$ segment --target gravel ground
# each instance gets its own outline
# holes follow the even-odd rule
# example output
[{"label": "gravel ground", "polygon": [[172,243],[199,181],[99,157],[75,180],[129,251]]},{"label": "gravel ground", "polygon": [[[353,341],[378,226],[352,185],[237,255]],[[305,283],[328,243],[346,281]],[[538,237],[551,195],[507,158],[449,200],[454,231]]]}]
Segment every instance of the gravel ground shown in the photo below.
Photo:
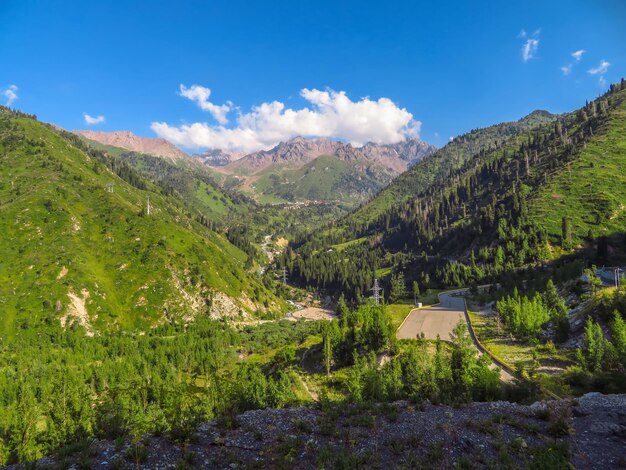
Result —
[{"label": "gravel ground", "polygon": [[626,395],[588,394],[577,400],[539,402],[529,406],[505,402],[476,403],[458,408],[428,404],[417,407],[403,401],[391,405],[351,406],[324,411],[311,408],[249,411],[237,417],[235,426],[228,430],[215,422],[201,424],[189,444],[175,444],[164,437],[145,436],[136,451],[129,442],[94,441],[88,449],[60,463],[48,458],[39,462],[38,468],[64,467],[105,469],[118,468],[214,468],[225,469],[248,468],[494,468],[558,468],[605,469],[626,467]]}]

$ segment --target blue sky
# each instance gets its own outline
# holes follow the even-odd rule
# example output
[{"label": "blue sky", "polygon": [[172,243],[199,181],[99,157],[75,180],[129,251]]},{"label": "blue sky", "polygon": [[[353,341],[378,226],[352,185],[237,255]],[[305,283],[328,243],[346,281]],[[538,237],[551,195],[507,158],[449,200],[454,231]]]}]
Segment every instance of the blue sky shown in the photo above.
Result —
[{"label": "blue sky", "polygon": [[[316,133],[359,143],[370,134],[380,142],[418,134],[422,139],[440,146],[451,136],[500,121],[517,119],[537,108],[558,112],[572,110],[602,92],[608,85],[626,75],[626,1],[422,2],[315,1],[309,2],[180,1],[176,2],[1,0],[0,9],[0,100],[69,129],[130,130],[144,136],[164,135],[186,148],[211,144],[235,147],[241,138],[246,151],[301,131],[316,129]],[[84,115],[104,116],[104,122],[86,125]],[[282,103],[282,108],[269,106],[251,113],[252,107],[274,102]],[[220,129],[220,108],[228,121]],[[579,61],[571,54],[584,49]]]}]

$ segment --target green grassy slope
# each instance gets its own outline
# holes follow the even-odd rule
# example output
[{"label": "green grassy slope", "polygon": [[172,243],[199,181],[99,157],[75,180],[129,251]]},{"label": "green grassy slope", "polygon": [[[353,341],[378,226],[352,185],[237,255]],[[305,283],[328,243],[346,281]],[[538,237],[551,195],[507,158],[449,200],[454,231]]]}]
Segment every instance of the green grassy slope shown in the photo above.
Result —
[{"label": "green grassy slope", "polygon": [[266,196],[273,196],[280,199],[291,201],[303,200],[338,201],[352,205],[370,196],[390,181],[390,177],[383,172],[363,164],[342,160],[335,156],[329,155],[321,155],[311,162],[298,169],[278,168],[271,167],[261,172],[258,179],[253,183],[255,190]]},{"label": "green grassy slope", "polygon": [[133,152],[113,146],[107,145],[81,137],[86,142],[95,149],[101,150],[126,162],[156,182],[176,193],[200,213],[209,219],[223,224],[228,218],[243,217],[248,214],[254,202],[238,194],[221,189],[216,181],[214,173],[207,167],[191,159],[187,161],[180,160],[174,161],[164,158]]},{"label": "green grassy slope", "polygon": [[88,139],[82,135],[76,134],[80,139],[89,144],[93,148],[107,153],[112,156],[116,157],[120,157],[121,155],[129,152],[128,150],[123,148],[105,144],[94,140]]},{"label": "green grassy slope", "polygon": [[[189,217],[181,200],[161,194],[156,187],[128,170],[119,172],[127,181],[119,177],[104,164],[48,127],[29,118],[14,116],[2,109],[0,115],[0,227],[3,235],[0,241],[0,335],[13,336],[21,328],[36,326],[55,328],[69,311],[68,323],[77,322],[83,302],[87,313],[82,322],[94,330],[110,328],[143,328],[168,320],[203,313],[235,313],[240,311],[273,310],[279,312],[284,304],[258,280],[244,271],[245,254],[233,246],[221,235],[208,229]],[[148,196],[151,204],[151,214],[147,217],[145,209]],[[107,182],[115,184],[112,193],[106,191]]]},{"label": "green grassy slope", "polygon": [[572,236],[575,244],[581,244],[590,231],[593,238],[618,232],[626,228],[626,91],[621,91],[615,98],[612,109],[607,118],[595,134],[579,151],[576,159],[567,167],[551,175],[547,183],[539,188],[530,205],[530,217],[547,230],[548,234],[556,241],[561,235],[562,217],[571,218]]}]

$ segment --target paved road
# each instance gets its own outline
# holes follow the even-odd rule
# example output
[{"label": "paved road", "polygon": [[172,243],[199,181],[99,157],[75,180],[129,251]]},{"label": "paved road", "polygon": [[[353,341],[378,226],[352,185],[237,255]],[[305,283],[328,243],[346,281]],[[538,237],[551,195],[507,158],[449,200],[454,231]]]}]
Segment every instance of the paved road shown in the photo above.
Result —
[{"label": "paved road", "polygon": [[[467,291],[467,289],[460,289],[439,294],[440,303],[435,306],[412,310],[397,331],[397,339],[414,339],[423,332],[426,339],[435,340],[438,334],[442,340],[450,340],[450,336],[456,324],[461,320],[465,320],[468,325],[468,329],[475,346],[478,350],[478,354],[486,353],[478,342],[471,329],[466,315],[464,298],[453,295]],[[514,380],[514,376],[506,370],[504,365],[492,358],[491,368],[500,368],[500,377],[503,382],[510,382]]]}]

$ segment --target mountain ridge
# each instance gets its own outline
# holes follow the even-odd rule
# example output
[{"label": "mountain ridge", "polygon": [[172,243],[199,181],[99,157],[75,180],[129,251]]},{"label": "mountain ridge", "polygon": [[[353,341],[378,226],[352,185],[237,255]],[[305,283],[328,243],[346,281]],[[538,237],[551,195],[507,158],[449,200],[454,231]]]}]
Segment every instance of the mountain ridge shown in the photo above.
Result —
[{"label": "mountain ridge", "polygon": [[[231,174],[253,174],[261,171],[272,165],[279,164],[300,167],[310,162],[320,155],[334,155],[343,160],[367,159],[378,163],[382,166],[394,172],[399,172],[403,171],[412,164],[435,151],[437,147],[417,139],[409,139],[392,144],[378,144],[369,142],[360,147],[354,147],[349,143],[323,138],[310,139],[298,136],[286,141],[281,142],[272,148],[251,153],[238,158],[225,165],[215,165],[221,167],[220,171]],[[224,155],[225,151],[217,149],[204,152],[209,156],[216,154]]]},{"label": "mountain ridge", "polygon": [[[350,144],[329,139],[310,139],[299,136],[281,143],[271,149],[258,151],[227,163],[229,156],[219,151],[210,151],[202,155],[195,155],[193,159],[208,161],[216,179],[225,187],[235,188],[256,198],[259,202],[284,203],[321,201],[328,202],[338,202],[352,206],[366,200],[385,186],[395,177],[411,165],[434,152],[436,148],[418,139],[411,139],[394,144],[377,144],[370,142],[361,147],[354,147]],[[325,171],[319,172],[318,165],[323,165]]]},{"label": "mountain ridge", "polygon": [[0,181],[1,227],[7,238],[0,246],[0,299],[4,315],[0,324],[0,334],[6,339],[19,331],[20,324],[52,329],[53,324],[83,329],[90,335],[112,328],[141,329],[171,321],[191,321],[196,315],[205,314],[216,317],[249,316],[272,309],[278,311],[285,306],[254,274],[247,272],[247,255],[228,241],[223,233],[213,229],[183,201],[117,158],[90,148],[76,135],[59,131],[35,120],[0,107]]},{"label": "mountain ridge", "polygon": [[75,130],[74,133],[83,137],[100,143],[150,155],[167,158],[171,160],[182,160],[191,158],[187,154],[165,139],[161,138],[153,138],[141,137],[129,131],[114,131],[110,132],[86,130]]}]

